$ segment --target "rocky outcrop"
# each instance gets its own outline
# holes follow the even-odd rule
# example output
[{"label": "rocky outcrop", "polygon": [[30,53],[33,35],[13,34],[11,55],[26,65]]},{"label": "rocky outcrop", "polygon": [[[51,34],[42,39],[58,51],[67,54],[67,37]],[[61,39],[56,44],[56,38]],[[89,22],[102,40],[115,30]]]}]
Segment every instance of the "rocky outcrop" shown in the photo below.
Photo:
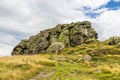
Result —
[{"label": "rocky outcrop", "polygon": [[72,47],[85,43],[86,40],[90,38],[98,39],[97,38],[97,34],[95,30],[91,27],[91,23],[87,21],[83,21],[85,22],[78,22],[74,23],[74,22],[70,24],[60,24],[56,25],[56,27],[42,31],[38,34],[34,36],[32,36],[27,40],[22,40],[13,50],[12,55],[19,54],[38,54],[44,52],[45,52],[51,48],[50,46],[56,42],[59,42],[63,44],[65,48],[66,47],[72,46]]},{"label": "rocky outcrop", "polygon": [[115,36],[113,37],[112,37],[107,40],[109,45],[115,45],[119,43],[120,43],[120,37],[119,36]]}]

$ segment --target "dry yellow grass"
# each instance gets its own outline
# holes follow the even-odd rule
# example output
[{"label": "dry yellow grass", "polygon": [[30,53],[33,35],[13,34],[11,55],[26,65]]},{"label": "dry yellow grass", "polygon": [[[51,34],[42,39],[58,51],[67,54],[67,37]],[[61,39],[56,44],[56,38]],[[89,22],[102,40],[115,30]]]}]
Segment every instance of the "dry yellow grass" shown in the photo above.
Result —
[{"label": "dry yellow grass", "polygon": [[99,65],[98,67],[94,67],[90,69],[91,72],[95,72],[96,71],[98,73],[107,72],[105,73],[110,73],[110,74],[119,76],[120,74],[120,65],[118,64],[110,65],[104,64]]},{"label": "dry yellow grass", "polygon": [[47,65],[52,65],[50,64],[54,65],[56,63],[48,59],[49,57],[49,55],[45,54],[47,55],[31,55],[27,56],[29,55],[19,56],[3,57],[0,58],[0,80],[27,80],[31,78],[37,74],[40,70],[45,69],[43,68]]}]

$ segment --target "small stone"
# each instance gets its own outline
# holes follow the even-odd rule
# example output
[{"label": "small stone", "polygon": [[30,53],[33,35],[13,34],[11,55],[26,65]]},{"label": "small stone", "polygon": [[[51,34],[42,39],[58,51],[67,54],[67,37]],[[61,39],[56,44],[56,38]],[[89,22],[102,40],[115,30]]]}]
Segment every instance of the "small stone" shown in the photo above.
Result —
[{"label": "small stone", "polygon": [[88,62],[92,60],[92,57],[89,55],[87,54],[83,56],[83,60],[85,61],[89,61]]}]

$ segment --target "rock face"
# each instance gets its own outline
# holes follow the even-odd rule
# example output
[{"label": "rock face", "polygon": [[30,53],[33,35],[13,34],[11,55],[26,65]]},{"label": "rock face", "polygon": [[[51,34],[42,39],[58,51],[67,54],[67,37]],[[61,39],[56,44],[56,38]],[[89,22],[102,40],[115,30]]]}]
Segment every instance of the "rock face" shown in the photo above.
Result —
[{"label": "rock face", "polygon": [[[13,50],[12,55],[21,54],[36,54],[44,52],[50,49],[51,47],[51,45],[52,47],[54,43],[58,42],[64,45],[64,47],[67,47],[72,46],[72,47],[85,43],[86,40],[90,38],[94,38],[97,39],[97,34],[95,30],[91,27],[91,23],[87,21],[83,21],[85,22],[79,22],[68,24],[60,24],[56,25],[56,27],[42,31],[38,34],[34,36],[32,36],[27,40],[22,40]],[[60,45],[59,43],[58,45]]]}]

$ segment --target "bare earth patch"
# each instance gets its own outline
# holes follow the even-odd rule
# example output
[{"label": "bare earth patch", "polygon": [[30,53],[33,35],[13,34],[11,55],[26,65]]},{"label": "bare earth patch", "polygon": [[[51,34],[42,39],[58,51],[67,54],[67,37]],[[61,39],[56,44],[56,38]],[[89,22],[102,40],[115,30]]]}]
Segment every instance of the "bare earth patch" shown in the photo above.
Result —
[{"label": "bare earth patch", "polygon": [[49,77],[53,75],[53,74],[57,71],[54,69],[48,72],[46,70],[42,72],[41,72],[32,79],[29,80],[40,80],[38,79]]}]

